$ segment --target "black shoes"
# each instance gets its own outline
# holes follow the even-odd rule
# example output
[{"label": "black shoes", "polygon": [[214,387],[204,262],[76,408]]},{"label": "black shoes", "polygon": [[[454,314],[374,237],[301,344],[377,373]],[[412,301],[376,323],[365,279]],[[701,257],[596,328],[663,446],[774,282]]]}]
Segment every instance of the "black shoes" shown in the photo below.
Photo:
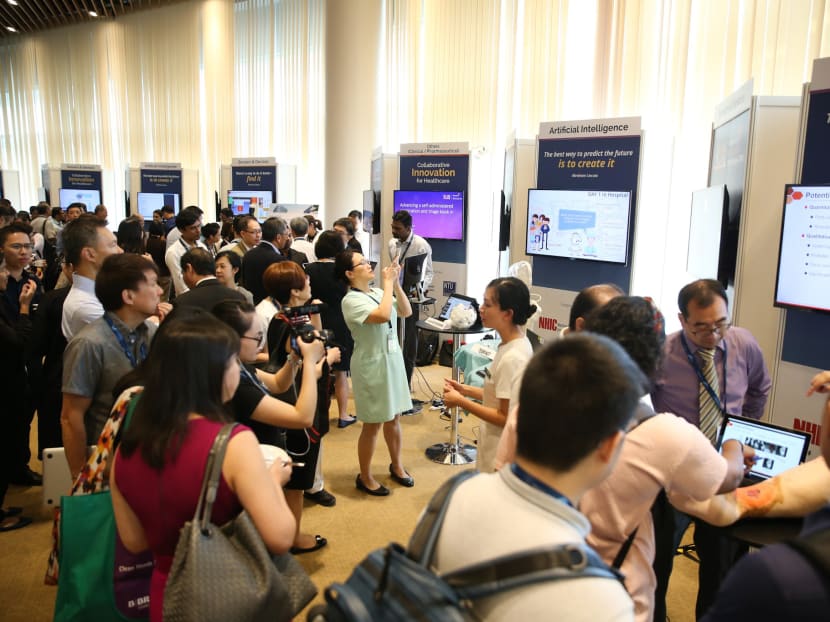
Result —
[{"label": "black shoes", "polygon": [[380,483],[378,488],[374,489],[369,489],[363,482],[359,473],[356,478],[355,484],[357,489],[361,491],[365,492],[373,496],[385,496],[389,495],[389,490]]},{"label": "black shoes", "polygon": [[314,493],[304,492],[304,497],[324,507],[333,507],[336,503],[336,497],[324,489]]},{"label": "black shoes", "polygon": [[290,553],[293,555],[297,555],[314,552],[322,548],[327,545],[327,539],[319,535],[315,535],[315,544],[312,546],[307,548],[293,547],[290,548]]},{"label": "black shoes", "polygon": [[393,480],[399,484],[406,487],[414,487],[414,480],[408,473],[406,476],[402,477],[396,474],[393,469],[393,467],[390,463],[389,472]]},{"label": "black shoes", "polygon": [[338,428],[342,429],[347,427],[357,422],[357,418],[354,416],[352,416],[348,419],[344,419],[338,418]]},{"label": "black shoes", "polygon": [[41,486],[43,483],[42,475],[35,472],[26,467],[11,476],[9,482],[12,484],[22,486]]}]

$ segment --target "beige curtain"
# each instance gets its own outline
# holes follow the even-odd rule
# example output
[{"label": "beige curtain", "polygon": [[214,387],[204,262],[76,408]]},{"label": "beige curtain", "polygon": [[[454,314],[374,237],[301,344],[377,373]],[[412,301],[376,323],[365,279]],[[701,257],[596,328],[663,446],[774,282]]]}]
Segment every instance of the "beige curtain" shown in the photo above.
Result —
[{"label": "beige curtain", "polygon": [[235,61],[233,95],[236,101],[234,156],[275,156],[279,163],[295,165],[297,169],[297,201],[305,203],[320,203],[324,195],[325,129],[325,29],[323,0],[249,0],[235,3]]}]

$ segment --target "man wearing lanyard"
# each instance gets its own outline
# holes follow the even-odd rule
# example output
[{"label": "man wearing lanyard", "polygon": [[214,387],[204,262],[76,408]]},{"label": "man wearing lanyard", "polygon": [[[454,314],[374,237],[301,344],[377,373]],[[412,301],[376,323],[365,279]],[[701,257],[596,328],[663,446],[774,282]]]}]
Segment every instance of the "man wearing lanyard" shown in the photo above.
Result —
[{"label": "man wearing lanyard", "polygon": [[86,446],[96,443],[114,402],[113,388],[125,374],[136,367],[146,357],[150,341],[155,331],[155,325],[145,321],[158,312],[161,290],[157,283],[158,271],[153,262],[135,254],[121,254],[107,258],[98,273],[95,283],[95,293],[103,305],[105,312],[103,316],[84,327],[68,344],[64,354],[64,369],[62,382],[63,400],[61,423],[64,447],[73,479],[78,475],[86,459]]},{"label": "man wearing lanyard", "polygon": [[[771,383],[760,347],[749,331],[729,324],[727,292],[717,280],[703,279],[691,283],[682,288],[678,296],[679,316],[682,329],[666,338],[664,366],[651,395],[655,411],[677,414],[700,428],[715,445],[724,413],[759,419],[763,414]],[[699,619],[711,605],[720,583],[740,552],[734,543],[717,529],[700,520],[695,520],[695,546],[700,560],[698,594],[696,608]],[[667,510],[666,527],[661,538],[659,522],[655,516],[655,531],[657,538],[655,569],[658,583],[655,606],[655,620],[665,620],[665,596],[675,546],[691,520],[684,515],[677,515],[677,529],[671,530],[671,512]],[[669,531],[675,531],[673,542],[668,542]]]},{"label": "man wearing lanyard", "polygon": [[[397,257],[401,270],[401,279],[406,268],[405,262],[407,258],[425,254],[427,256],[424,261],[421,275],[422,291],[425,298],[432,284],[433,277],[432,258],[432,248],[426,240],[412,231],[412,217],[408,211],[402,209],[393,215],[391,228],[393,236],[389,243],[389,256],[392,261]],[[417,353],[417,330],[416,323],[419,318],[419,304],[412,304],[412,314],[404,320],[404,335],[403,354],[408,383],[410,383],[414,367],[414,363]],[[421,410],[414,400],[416,407],[413,412]]]},{"label": "man wearing lanyard", "polygon": [[[506,556],[565,545],[573,550],[574,565],[597,554],[584,542],[591,528],[587,518],[576,509],[583,494],[607,478],[618,457],[629,422],[648,380],[620,346],[606,337],[580,334],[556,341],[539,351],[527,364],[520,388],[516,460],[495,473],[477,475],[462,483],[451,497],[431,562],[439,575]],[[564,580],[543,581],[474,601],[473,612],[478,620],[535,620],[542,619],[623,621],[633,619],[633,605],[621,582],[611,577],[591,576],[587,574]]]},{"label": "man wearing lanyard", "polygon": [[200,241],[202,221],[200,209],[194,206],[189,206],[181,211],[176,217],[176,227],[180,232],[180,236],[173,244],[169,246],[165,254],[165,262],[170,272],[176,295],[181,295],[189,290],[183,279],[180,258],[188,251],[197,247],[208,250]]}]

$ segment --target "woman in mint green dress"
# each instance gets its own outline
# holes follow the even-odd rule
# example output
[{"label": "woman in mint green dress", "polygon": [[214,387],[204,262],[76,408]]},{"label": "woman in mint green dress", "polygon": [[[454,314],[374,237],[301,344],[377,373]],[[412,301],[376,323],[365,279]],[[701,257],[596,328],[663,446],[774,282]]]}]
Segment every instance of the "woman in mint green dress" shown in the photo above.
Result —
[{"label": "woman in mint green dress", "polygon": [[356,479],[356,488],[374,496],[386,496],[390,491],[375,479],[371,472],[371,462],[379,432],[383,427],[383,436],[388,448],[391,462],[389,470],[392,479],[403,486],[410,487],[414,485],[414,479],[408,474],[401,461],[402,434],[399,419],[400,413],[412,408],[402,352],[398,342],[396,327],[398,315],[405,318],[411,314],[410,304],[399,283],[400,266],[396,262],[382,271],[383,289],[369,287],[375,276],[370,263],[359,253],[348,249],[337,255],[335,262],[335,275],[350,287],[342,302],[343,315],[356,344],[351,359],[351,370],[354,398],[358,419],[363,423],[358,443],[360,471]]}]

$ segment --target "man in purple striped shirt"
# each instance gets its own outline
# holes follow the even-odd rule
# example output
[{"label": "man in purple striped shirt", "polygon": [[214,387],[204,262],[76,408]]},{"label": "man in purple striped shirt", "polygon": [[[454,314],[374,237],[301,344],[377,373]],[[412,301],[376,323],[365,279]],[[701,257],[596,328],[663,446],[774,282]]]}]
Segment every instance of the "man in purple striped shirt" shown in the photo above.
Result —
[{"label": "man in purple striped shirt", "polygon": [[[770,379],[759,345],[748,330],[730,326],[727,295],[722,285],[716,280],[702,279],[684,286],[678,295],[679,316],[682,329],[666,338],[664,364],[652,393],[654,411],[673,413],[700,427],[706,434],[707,428],[716,432],[709,435],[714,445],[718,421],[703,422],[700,415],[704,390],[723,412],[758,419],[762,416],[771,385]],[[710,607],[721,581],[731,566],[733,555],[728,550],[732,543],[716,529],[699,520],[695,520],[695,545],[701,561],[699,569],[699,588],[696,609],[698,618]],[[665,620],[665,595],[675,546],[667,539],[671,520],[662,519],[668,523],[664,540],[658,532],[658,517],[655,515],[655,530],[658,543],[654,567],[658,582],[656,593],[655,620]],[[717,382],[708,382],[702,351],[712,351]],[[685,515],[678,515],[678,529],[674,539],[679,540],[689,521]]]}]

